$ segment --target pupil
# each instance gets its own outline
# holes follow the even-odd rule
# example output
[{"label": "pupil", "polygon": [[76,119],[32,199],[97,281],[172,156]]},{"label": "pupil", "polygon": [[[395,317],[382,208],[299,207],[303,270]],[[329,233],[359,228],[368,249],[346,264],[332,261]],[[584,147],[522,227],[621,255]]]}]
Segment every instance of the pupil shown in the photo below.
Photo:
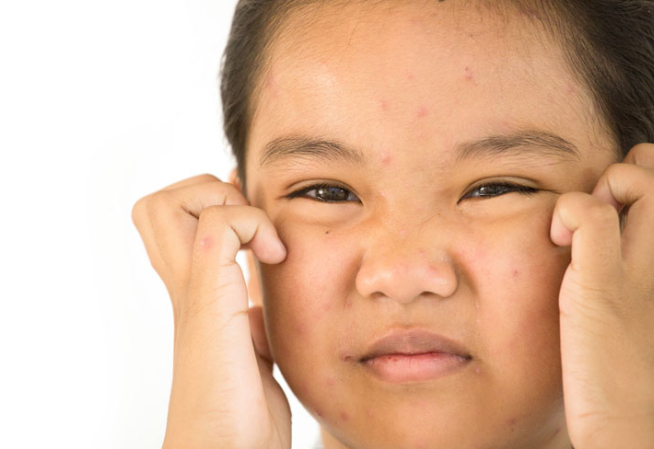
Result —
[{"label": "pupil", "polygon": [[496,195],[503,192],[506,188],[504,186],[496,185],[492,185],[488,186],[483,186],[480,188],[480,192],[479,192],[481,196],[489,196]]},{"label": "pupil", "polygon": [[336,187],[328,187],[326,188],[320,188],[318,191],[318,196],[322,199],[326,201],[345,201],[347,198],[347,192],[343,189]]}]

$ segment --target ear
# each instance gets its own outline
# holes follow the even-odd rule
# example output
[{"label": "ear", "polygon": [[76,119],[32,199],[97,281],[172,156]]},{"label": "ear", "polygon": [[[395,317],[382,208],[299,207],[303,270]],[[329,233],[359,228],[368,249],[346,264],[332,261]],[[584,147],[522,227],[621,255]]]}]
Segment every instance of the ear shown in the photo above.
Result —
[{"label": "ear", "polygon": [[229,183],[230,183],[237,187],[239,191],[243,192],[242,185],[238,175],[237,169],[235,168],[230,172],[229,179]]},{"label": "ear", "polygon": [[257,268],[253,254],[251,250],[246,251],[247,257],[247,263],[249,276],[247,285],[249,298],[250,298],[254,306],[263,306],[262,301],[262,297],[259,274]]}]

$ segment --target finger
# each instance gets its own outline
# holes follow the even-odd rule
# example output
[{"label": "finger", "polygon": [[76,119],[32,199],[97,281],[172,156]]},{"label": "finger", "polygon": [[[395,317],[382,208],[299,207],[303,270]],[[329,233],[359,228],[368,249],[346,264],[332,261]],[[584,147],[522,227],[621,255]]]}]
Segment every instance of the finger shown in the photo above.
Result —
[{"label": "finger", "polygon": [[[623,214],[625,214],[622,239],[622,256],[625,262],[632,266],[641,268],[650,267],[654,264],[654,233],[652,229],[654,222],[654,170],[637,165],[624,163],[611,165],[601,177],[593,192],[593,196],[610,203],[624,206]],[[648,156],[640,156],[636,153],[631,159],[643,161]]]},{"label": "finger", "polygon": [[274,361],[273,360],[265,330],[263,311],[262,306],[257,306],[249,308],[249,321],[253,344],[257,353],[266,363],[269,370],[272,371]]},{"label": "finger", "polygon": [[618,213],[615,208],[606,202],[583,192],[570,192],[560,196],[555,206],[550,233],[552,242],[560,246],[571,246],[571,269],[582,274],[581,278],[593,282],[599,280],[606,281],[614,278],[621,269],[621,245]]},{"label": "finger", "polygon": [[268,216],[263,210],[249,206],[213,206],[204,209],[201,213],[193,246],[192,262],[189,287],[200,292],[203,301],[214,301],[218,295],[224,304],[220,307],[227,318],[247,312],[248,307],[243,274],[235,260],[237,252],[247,243],[257,258],[264,263],[273,264],[279,263],[286,258],[286,250]]},{"label": "finger", "polygon": [[170,185],[160,190],[174,190],[179,188],[188,187],[194,185],[212,182],[222,182],[220,179],[210,174],[203,174],[199,175],[185,179]]},{"label": "finger", "polygon": [[248,202],[234,186],[218,181],[195,183],[187,179],[188,183],[186,187],[159,191],[138,201],[133,210],[133,219],[140,231],[153,266],[160,275],[169,289],[174,289],[173,284],[186,284],[188,280],[193,243],[197,229],[198,219],[202,210],[208,207],[223,205],[244,205]]},{"label": "finger", "polygon": [[628,153],[622,162],[633,164],[647,168],[654,169],[654,144],[648,143],[640,143],[642,144],[635,145]]}]

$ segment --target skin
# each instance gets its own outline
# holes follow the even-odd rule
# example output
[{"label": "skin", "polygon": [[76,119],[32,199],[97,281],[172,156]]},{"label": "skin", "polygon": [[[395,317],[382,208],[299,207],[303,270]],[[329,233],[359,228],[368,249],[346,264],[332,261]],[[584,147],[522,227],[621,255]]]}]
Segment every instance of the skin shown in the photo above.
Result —
[{"label": "skin", "polygon": [[[246,198],[233,187],[210,176],[187,179],[141,200],[132,213],[154,267],[168,286],[175,316],[175,362],[165,447],[290,447],[290,414],[283,394],[270,373],[274,361],[295,393],[320,424],[326,449],[357,448],[569,449],[616,447],[645,448],[654,438],[654,386],[649,380],[654,368],[654,280],[647,268],[654,264],[654,243],[649,231],[654,220],[654,150],[651,144],[634,148],[623,164],[616,164],[616,149],[597,118],[583,85],[570,74],[559,47],[529,21],[517,16],[508,21],[449,2],[430,5],[409,1],[391,9],[386,3],[319,6],[288,18],[287,28],[270,50],[270,63],[263,74],[249,137]],[[432,381],[391,386],[370,376],[357,361],[374,340],[390,329],[424,328],[461,342],[473,359],[462,370]],[[470,139],[536,128],[557,134],[577,146],[578,156],[557,156],[532,147],[462,160],[455,155],[457,145]],[[265,145],[272,140],[289,134],[335,139],[361,151],[365,164],[311,157],[280,159],[261,167]],[[328,203],[289,194],[326,180],[356,193],[356,202]],[[238,249],[251,249],[258,262],[261,297],[255,279],[249,292],[260,307],[247,308],[247,291],[235,258]],[[537,189],[531,196],[513,191],[484,199],[466,196],[481,184],[504,179]],[[629,213],[621,235],[617,212],[629,205]]]},{"label": "skin", "polygon": [[[267,211],[289,253],[283,264],[261,267],[266,324],[272,355],[293,391],[321,425],[328,447],[435,447],[437,440],[444,447],[569,448],[563,411],[557,296],[570,255],[553,245],[548,234],[557,195],[568,190],[588,191],[615,157],[598,127],[589,126],[589,102],[578,83],[567,71],[559,51],[545,35],[529,36],[518,22],[499,28],[497,21],[442,4],[428,11],[412,5],[392,11],[352,6],[352,10],[332,17],[323,5],[309,27],[298,22],[291,48],[284,36],[271,53],[272,62],[261,91],[252,131],[247,173],[251,204]],[[474,360],[466,371],[429,383],[390,387],[371,378],[356,361],[344,361],[344,354],[360,354],[377,336],[394,327],[422,326],[464,343]],[[547,129],[577,144],[581,160],[533,157],[528,152],[456,162],[452,148],[462,140],[505,132],[522,127]],[[293,134],[331,137],[361,150],[368,161],[364,166],[301,157],[259,169],[263,146],[276,137]],[[292,190],[319,180],[335,180],[354,190],[363,204],[327,204],[304,198],[283,199]],[[507,176],[544,190],[530,197],[513,192],[496,198],[459,200],[472,183]]]}]

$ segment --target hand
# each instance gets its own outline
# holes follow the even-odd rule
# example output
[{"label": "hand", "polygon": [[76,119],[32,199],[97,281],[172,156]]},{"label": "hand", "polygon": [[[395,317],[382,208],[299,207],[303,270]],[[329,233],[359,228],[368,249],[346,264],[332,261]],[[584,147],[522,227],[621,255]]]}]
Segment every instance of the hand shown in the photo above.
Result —
[{"label": "hand", "polygon": [[600,178],[592,194],[576,192],[561,195],[555,208],[551,230],[551,239],[558,246],[571,246],[571,262],[563,279],[559,300],[564,399],[568,431],[575,449],[623,448],[636,449],[654,449],[654,144],[641,144],[633,147],[622,164],[612,164]]},{"label": "hand", "polygon": [[145,244],[151,263],[167,287],[173,306],[175,331],[173,378],[164,448],[290,448],[291,434],[290,408],[282,390],[272,376],[272,359],[267,345],[260,307],[248,309],[248,294],[242,271],[234,259],[239,249],[249,248],[262,263],[277,264],[286,258],[286,250],[268,216],[260,209],[252,207],[237,188],[207,174],[185,180],[140,199],[133,208],[132,218]]}]

